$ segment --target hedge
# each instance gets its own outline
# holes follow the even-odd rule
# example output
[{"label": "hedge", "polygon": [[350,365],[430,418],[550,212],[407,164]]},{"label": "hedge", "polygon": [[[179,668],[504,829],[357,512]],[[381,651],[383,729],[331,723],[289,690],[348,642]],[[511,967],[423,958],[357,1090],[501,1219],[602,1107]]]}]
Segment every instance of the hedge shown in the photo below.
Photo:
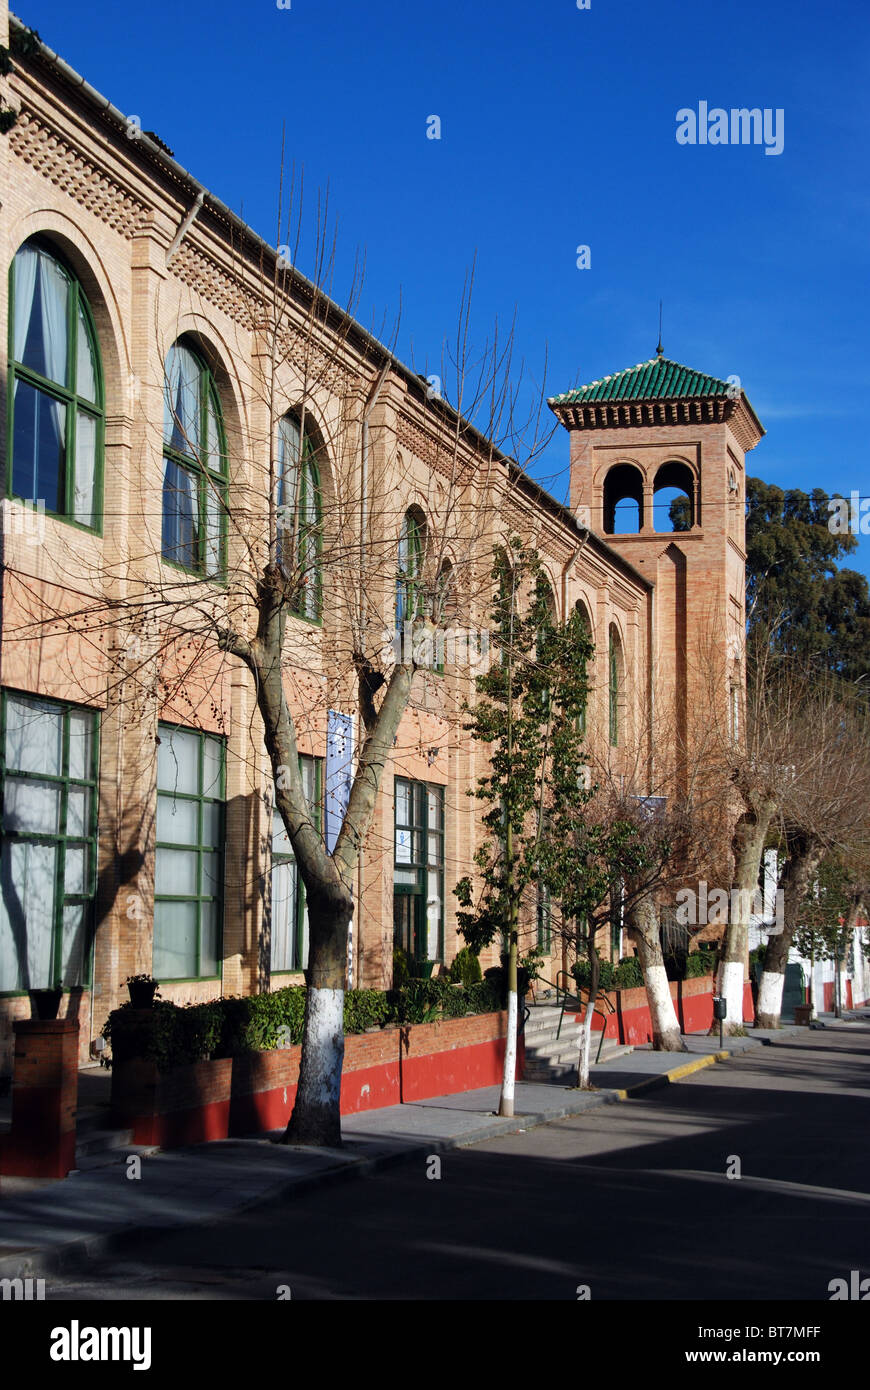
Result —
[{"label": "hedge", "polygon": [[[135,1011],[128,1002],[111,1013],[102,1034],[112,1045],[113,1059],[120,1061],[139,1056],[155,1061],[161,1071],[210,1057],[225,1058],[302,1043],[306,987],[290,986],[272,993],[219,999],[200,1004],[180,1006],[158,998],[150,1011]],[[351,990],[344,995],[344,1034],[358,1034],[377,1026],[416,1024],[498,1010],[501,1006],[499,991],[486,980],[467,987],[453,984],[447,976],[409,981],[405,988],[391,991]]]},{"label": "hedge", "polygon": [[[615,966],[609,961],[600,961],[599,990],[604,991],[626,988],[638,988],[644,985],[643,974],[638,957],[626,957]],[[700,950],[687,956],[682,978],[686,979],[703,977],[712,973],[715,961],[715,952]],[[571,972],[579,989],[587,989],[590,981],[590,964],[586,959],[575,962]]]}]

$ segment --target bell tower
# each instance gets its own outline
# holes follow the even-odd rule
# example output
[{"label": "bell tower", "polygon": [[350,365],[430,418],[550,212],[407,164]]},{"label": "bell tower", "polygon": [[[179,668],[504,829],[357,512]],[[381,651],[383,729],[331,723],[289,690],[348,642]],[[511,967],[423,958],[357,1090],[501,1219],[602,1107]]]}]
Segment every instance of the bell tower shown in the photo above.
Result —
[{"label": "bell tower", "polygon": [[[681,750],[694,744],[693,719],[710,719],[712,695],[717,726],[739,734],[745,686],[745,456],[762,438],[764,430],[736,380],[725,382],[666,359],[660,348],[655,358],[550,399],[549,405],[570,435],[570,503],[579,523],[598,535],[653,583],[649,638],[654,743],[660,776],[666,759],[674,767],[685,765]],[[660,494],[673,497],[675,488],[680,494],[675,522],[670,519],[667,500],[660,506]]]}]

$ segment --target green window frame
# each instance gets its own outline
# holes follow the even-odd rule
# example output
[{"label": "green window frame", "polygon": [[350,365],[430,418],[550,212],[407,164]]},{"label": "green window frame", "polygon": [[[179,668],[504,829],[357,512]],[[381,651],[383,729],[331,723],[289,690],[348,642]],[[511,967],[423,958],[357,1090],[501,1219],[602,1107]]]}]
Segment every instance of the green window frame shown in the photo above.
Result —
[{"label": "green window frame", "polygon": [[396,777],[394,789],[394,942],[417,960],[444,960],[444,786]]},{"label": "green window frame", "polygon": [[[298,973],[308,967],[308,916],[305,889],[282,818],[273,806],[272,835],[270,969],[272,974]],[[300,755],[299,764],[308,803],[314,825],[319,834],[323,834],[323,758]]]},{"label": "green window frame", "polygon": [[619,725],[619,699],[620,693],[619,670],[619,657],[616,639],[611,629],[609,640],[609,680],[608,684],[609,708],[609,738],[611,746],[618,747]]},{"label": "green window frame", "polygon": [[16,253],[9,271],[7,450],[7,496],[20,499],[78,528],[101,535],[105,413],[104,380],[97,333],[87,298],[75,274],[47,241],[37,237],[26,240]]},{"label": "green window frame", "polygon": [[299,576],[299,588],[289,608],[293,615],[318,624],[322,621],[322,499],[320,473],[315,460],[316,449],[310,434],[306,431],[300,445],[300,423],[291,412],[279,420],[276,476],[277,494],[276,501],[278,562],[286,574]]},{"label": "green window frame", "polygon": [[225,739],[197,730],[161,722],[158,727],[157,823],[155,865],[155,897],[152,969],[156,977],[166,981],[219,978],[222,958],[222,922],[224,895],[224,851],[226,751]]},{"label": "green window frame", "polygon": [[[5,689],[0,700],[0,771],[2,778],[2,901],[0,905],[0,995],[58,986],[68,989],[87,987],[91,980],[94,895],[96,890],[99,741],[99,713],[90,708]],[[27,731],[32,717],[33,724],[28,741]]]},{"label": "green window frame", "polygon": [[219,581],[225,578],[228,498],[228,456],[220,400],[212,371],[190,340],[181,337],[172,347],[166,357],[164,380],[163,471],[161,555],[166,564]]},{"label": "green window frame", "polygon": [[422,583],[423,560],[425,544],[425,522],[414,510],[408,510],[404,515],[400,532],[397,559],[396,594],[396,607],[395,611],[397,632],[401,632],[406,624],[424,615],[424,593]]}]

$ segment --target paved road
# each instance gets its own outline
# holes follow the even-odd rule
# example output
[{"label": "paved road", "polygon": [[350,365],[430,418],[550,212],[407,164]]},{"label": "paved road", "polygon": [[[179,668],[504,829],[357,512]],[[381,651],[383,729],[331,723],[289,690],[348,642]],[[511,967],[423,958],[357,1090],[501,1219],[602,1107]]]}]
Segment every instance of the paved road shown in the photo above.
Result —
[{"label": "paved road", "polygon": [[48,1279],[47,1298],[224,1299],[275,1300],[282,1285],[296,1299],[576,1299],[581,1284],[597,1299],[829,1299],[828,1282],[855,1269],[870,1277],[870,1024],[858,1023],[833,1031],[807,1031],[708,1069],[653,1095],[443,1155],[439,1179],[420,1161],[258,1209],[203,1229],[159,1236],[137,1247],[134,1258],[99,1263],[84,1278]]}]

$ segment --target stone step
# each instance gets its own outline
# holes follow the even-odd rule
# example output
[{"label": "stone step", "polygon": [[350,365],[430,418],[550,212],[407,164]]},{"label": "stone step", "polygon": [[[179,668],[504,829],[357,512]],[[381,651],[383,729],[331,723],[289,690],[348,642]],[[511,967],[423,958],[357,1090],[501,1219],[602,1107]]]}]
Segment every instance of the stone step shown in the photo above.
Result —
[{"label": "stone step", "polygon": [[111,1151],[115,1152],[119,1150],[130,1151],[132,1146],[132,1129],[108,1129],[90,1128],[83,1133],[77,1127],[76,1148],[76,1156],[90,1157],[96,1154]]},{"label": "stone step", "polygon": [[[524,1080],[536,1083],[549,1082],[564,1085],[576,1082],[578,1055],[579,1049],[575,1049],[569,1056],[563,1056],[557,1059],[545,1059],[527,1051]],[[594,1040],[590,1055],[590,1067],[633,1052],[633,1047],[610,1040],[603,1047],[600,1059],[596,1057],[598,1041]]]}]

